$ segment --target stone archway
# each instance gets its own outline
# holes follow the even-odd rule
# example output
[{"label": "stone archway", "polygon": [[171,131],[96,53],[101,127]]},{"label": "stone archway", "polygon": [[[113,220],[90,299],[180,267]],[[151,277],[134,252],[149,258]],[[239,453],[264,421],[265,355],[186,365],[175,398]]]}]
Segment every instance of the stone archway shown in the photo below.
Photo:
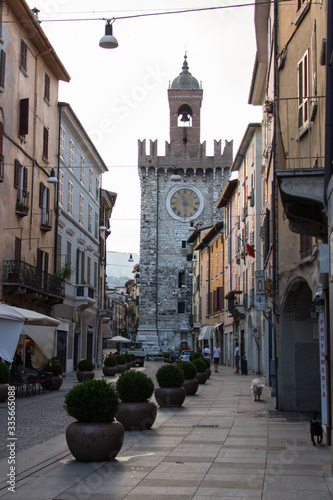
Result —
[{"label": "stone archway", "polygon": [[319,365],[319,345],[315,333],[317,326],[317,321],[310,318],[310,309],[312,301],[312,292],[307,282],[302,278],[295,278],[288,286],[284,294],[278,328],[278,395],[279,409],[287,411],[297,410],[314,412],[320,410],[320,388]]}]

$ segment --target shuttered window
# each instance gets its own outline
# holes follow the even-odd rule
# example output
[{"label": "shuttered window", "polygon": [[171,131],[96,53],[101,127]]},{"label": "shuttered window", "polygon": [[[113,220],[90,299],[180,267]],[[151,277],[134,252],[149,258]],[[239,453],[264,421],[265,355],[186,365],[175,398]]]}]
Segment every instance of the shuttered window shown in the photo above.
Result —
[{"label": "shuttered window", "polygon": [[28,134],[29,126],[28,128],[29,122],[29,98],[25,98],[20,100],[20,106],[19,127],[19,135],[24,137],[24,136]]},{"label": "shuttered window", "polygon": [[3,141],[4,129],[3,124],[4,123],[0,122],[0,181],[1,183],[4,179],[4,165],[3,146]]},{"label": "shuttered window", "polygon": [[46,73],[45,72],[44,89],[44,98],[49,104],[50,100],[50,78],[48,74]]},{"label": "shuttered window", "polygon": [[2,90],[3,91],[5,87],[5,72],[6,58],[6,54],[4,50],[1,50],[0,57],[0,90]]},{"label": "shuttered window", "polygon": [[25,73],[27,70],[27,45],[23,39],[21,39],[21,43],[20,62],[20,68],[24,70]]},{"label": "shuttered window", "polygon": [[44,160],[48,160],[48,156],[49,140],[49,132],[47,128],[45,127],[44,126],[43,133],[43,158]]}]

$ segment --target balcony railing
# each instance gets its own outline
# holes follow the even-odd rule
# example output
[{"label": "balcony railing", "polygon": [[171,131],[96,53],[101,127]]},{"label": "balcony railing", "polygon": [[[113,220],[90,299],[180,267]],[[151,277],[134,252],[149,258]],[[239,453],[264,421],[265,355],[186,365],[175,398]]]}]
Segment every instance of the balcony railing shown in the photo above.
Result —
[{"label": "balcony railing", "polygon": [[17,198],[15,210],[17,214],[23,217],[28,215],[29,209],[29,192],[25,190],[19,190],[17,194]]},{"label": "balcony railing", "polygon": [[50,274],[25,262],[18,260],[5,260],[3,263],[3,285],[20,285],[30,289],[50,295],[54,295],[63,298],[65,297],[65,280],[59,277]]}]

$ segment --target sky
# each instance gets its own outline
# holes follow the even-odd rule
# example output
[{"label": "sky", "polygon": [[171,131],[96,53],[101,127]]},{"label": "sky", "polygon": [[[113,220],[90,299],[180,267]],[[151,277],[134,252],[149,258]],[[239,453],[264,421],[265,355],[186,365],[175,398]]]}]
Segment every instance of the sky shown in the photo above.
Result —
[{"label": "sky", "polygon": [[[261,108],[249,105],[248,100],[256,50],[254,27],[254,7],[251,0],[111,0],[27,0],[29,8],[37,7],[42,28],[71,77],[70,83],[59,82],[59,100],[70,104],[110,170],[102,177],[102,188],[118,193],[111,219],[111,234],[107,241],[107,251],[139,253],[140,243],[140,184],[138,174],[138,140],[158,140],[158,155],[164,156],[165,141],[169,141],[169,111],[167,95],[169,84],[181,71],[186,50],[190,73],[203,85],[203,101],[201,112],[201,142],[206,141],[206,154],[212,156],[214,140],[233,141],[235,157],[248,123],[262,121]],[[98,42],[104,34],[106,19],[113,19],[113,34],[120,45],[115,49],[101,49]],[[176,14],[161,14],[175,10],[220,7],[225,8]],[[128,16],[147,14],[151,12],[159,15],[132,18]]]}]

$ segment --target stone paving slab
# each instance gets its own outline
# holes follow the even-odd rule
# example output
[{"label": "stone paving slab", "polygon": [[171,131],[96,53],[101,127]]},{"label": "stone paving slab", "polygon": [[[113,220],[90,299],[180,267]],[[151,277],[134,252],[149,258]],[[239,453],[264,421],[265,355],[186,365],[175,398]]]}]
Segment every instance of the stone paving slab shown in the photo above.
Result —
[{"label": "stone paving slab", "polygon": [[[221,367],[220,372],[212,375],[205,385],[201,385],[196,396],[187,397],[182,408],[170,409],[158,409],[157,418],[151,431],[126,431],[123,447],[113,462],[89,463],[79,463],[69,453],[63,433],[51,439],[47,439],[37,444],[28,446],[17,453],[17,470],[15,495],[7,490],[6,477],[8,466],[5,454],[0,462],[0,498],[17,498],[21,500],[129,500],[133,499],[186,500],[232,499],[267,500],[327,500],[333,498],[333,481],[331,473],[331,449],[324,444],[313,447],[310,440],[308,417],[295,412],[288,414],[274,411],[275,400],[270,395],[269,388],[264,388],[262,402],[255,403],[249,389],[252,376],[233,375],[231,368]],[[61,394],[39,395],[39,400],[54,408],[61,400]],[[36,404],[22,400],[17,409],[30,413],[35,410]],[[77,382],[73,373],[64,381],[64,391]]]}]

